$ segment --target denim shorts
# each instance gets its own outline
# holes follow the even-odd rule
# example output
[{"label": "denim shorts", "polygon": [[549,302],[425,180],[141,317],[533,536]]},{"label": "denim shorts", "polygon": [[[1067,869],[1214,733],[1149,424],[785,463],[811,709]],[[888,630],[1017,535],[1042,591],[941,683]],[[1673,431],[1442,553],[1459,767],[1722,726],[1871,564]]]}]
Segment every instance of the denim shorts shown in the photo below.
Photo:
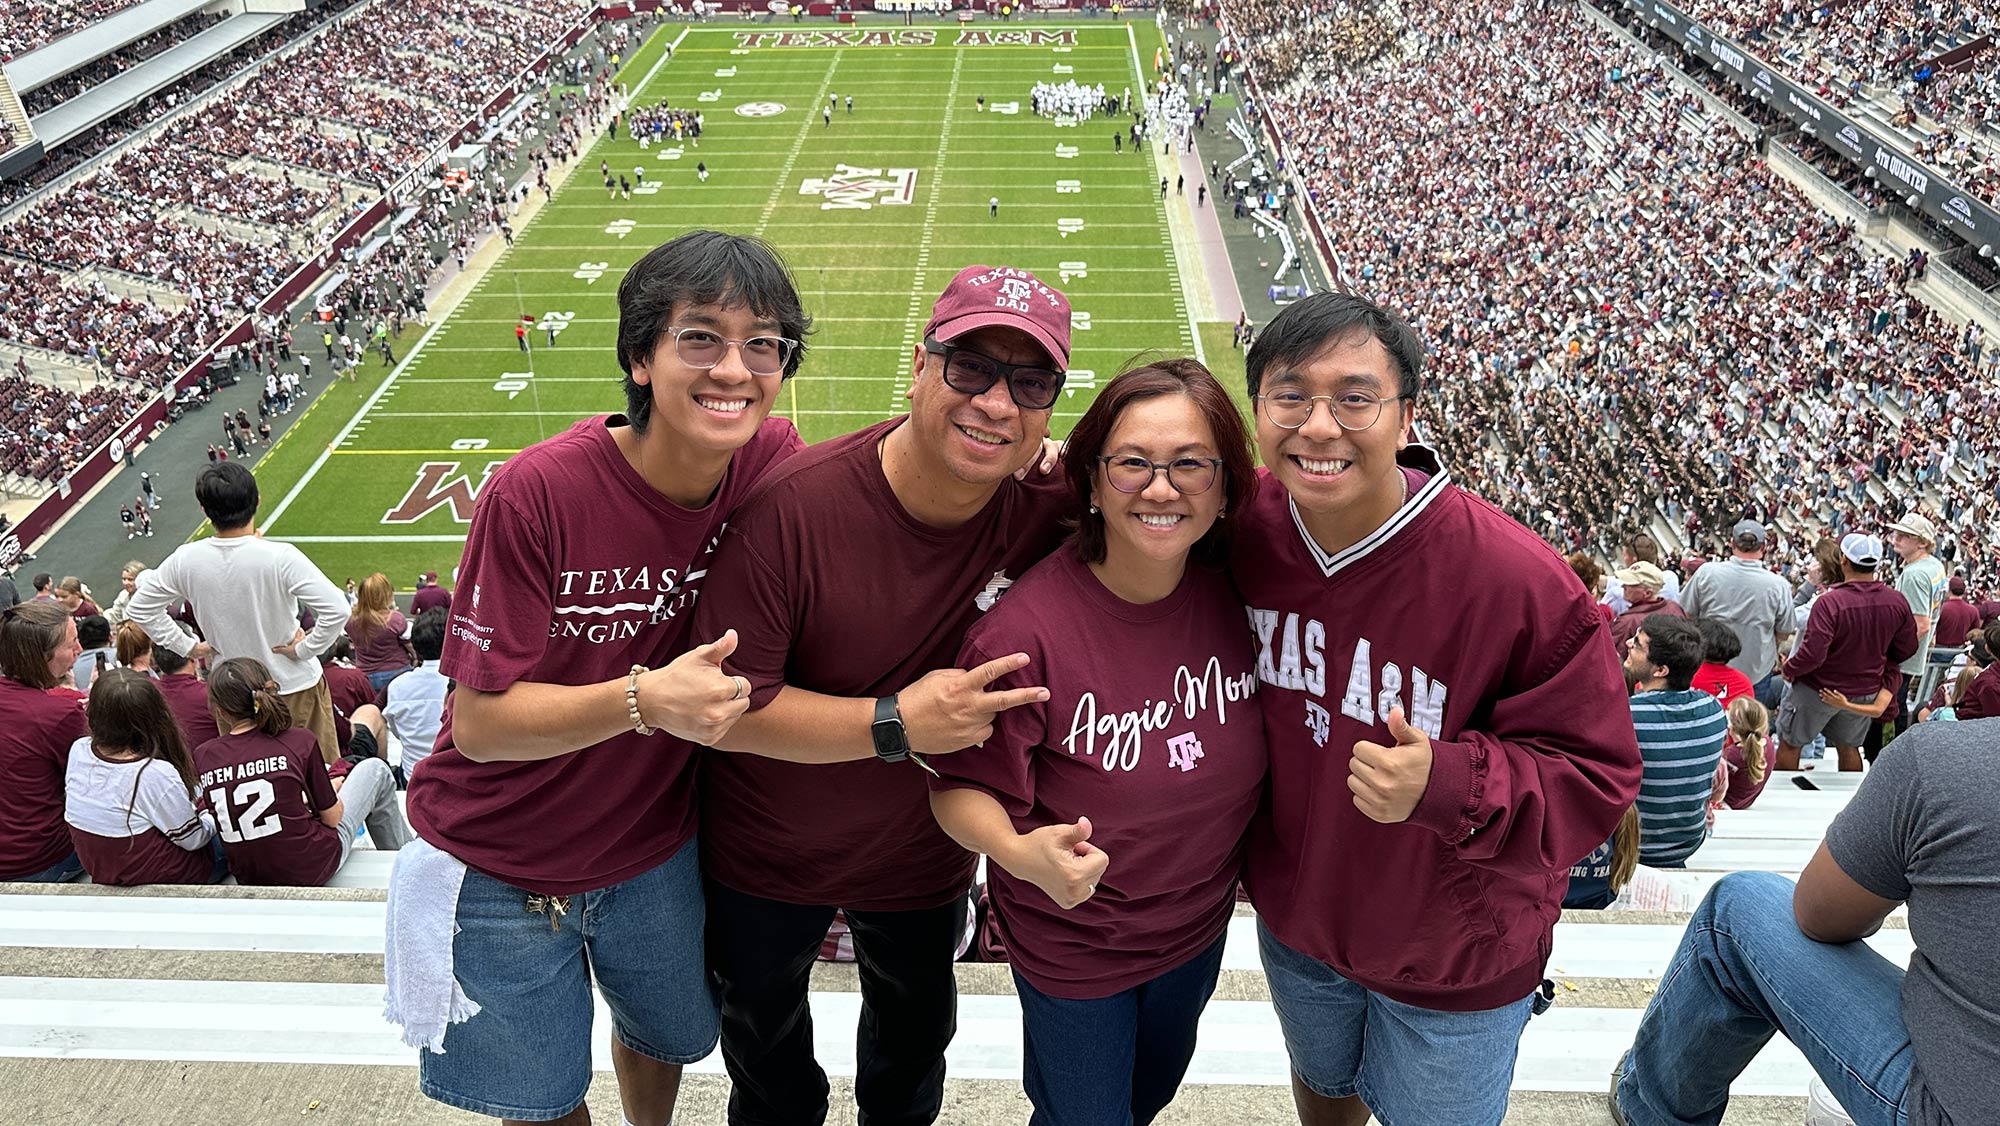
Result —
[{"label": "denim shorts", "polygon": [[1382,1126],[1499,1126],[1505,1116],[1521,1034],[1529,1018],[1548,1006],[1543,993],[1533,993],[1517,1002],[1485,1011],[1455,1012],[1427,1009],[1391,1000],[1343,977],[1329,966],[1280,942],[1259,920],[1257,929],[1260,953],[1293,1068],[1308,1087],[1329,1099],[1359,1095]]},{"label": "denim shorts", "polygon": [[688,1064],[706,1057],[716,1046],[720,1023],[703,956],[704,910],[697,843],[693,839],[659,867],[608,888],[568,897],[568,909],[552,927],[549,914],[526,909],[530,893],[468,869],[458,899],[453,950],[455,976],[481,1012],[447,1028],[443,1054],[420,1050],[421,1090],[437,1101],[487,1116],[527,1121],[560,1119],[583,1102],[592,1074],[593,978],[612,1015],[614,1036],[634,1052],[667,1063]]}]

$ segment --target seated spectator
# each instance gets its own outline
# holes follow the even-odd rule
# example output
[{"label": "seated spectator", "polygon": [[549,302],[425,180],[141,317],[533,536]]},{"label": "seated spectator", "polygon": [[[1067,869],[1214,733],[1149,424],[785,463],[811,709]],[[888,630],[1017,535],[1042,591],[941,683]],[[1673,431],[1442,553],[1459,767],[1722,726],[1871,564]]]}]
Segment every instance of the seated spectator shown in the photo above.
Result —
[{"label": "seated spectator", "polygon": [[1665,573],[1652,563],[1641,560],[1615,572],[1627,608],[1616,616],[1611,625],[1614,644],[1622,650],[1637,632],[1642,621],[1652,614],[1661,613],[1678,618],[1686,618],[1685,612],[1678,603],[1661,594],[1666,581]]},{"label": "seated spectator", "polygon": [[430,755],[437,738],[450,682],[438,669],[448,625],[448,610],[433,610],[420,615],[410,629],[409,639],[420,664],[387,686],[383,708],[388,731],[401,743],[401,762],[396,772],[399,785],[406,786],[408,777],[418,763]]},{"label": "seated spectator", "polygon": [[115,651],[111,643],[111,630],[108,621],[101,615],[78,617],[76,631],[80,652],[71,669],[71,686],[86,694],[95,675],[114,667]]},{"label": "seated spectator", "polygon": [[1771,751],[1769,711],[1752,696],[1739,696],[1730,700],[1726,709],[1728,717],[1728,732],[1723,749],[1723,761],[1729,774],[1722,803],[1732,810],[1749,809],[1768,782]]},{"label": "seated spectator", "polygon": [[384,761],[372,759],[356,764],[339,785],[331,779],[312,731],[292,727],[289,708],[266,667],[256,659],[239,657],[223,661],[209,675],[209,700],[223,734],[195,749],[198,787],[214,816],[230,868],[241,884],[276,886],[323,886],[335,875],[351,851],[354,838],[364,823],[377,849],[399,850],[413,835],[395,798],[393,775]]},{"label": "seated spectator", "polygon": [[1606,588],[1607,577],[1601,567],[1587,553],[1579,551],[1566,556],[1566,560],[1597,604],[1599,612],[1608,626],[1616,619],[1616,613],[1603,600]]},{"label": "seated spectator", "polygon": [[323,665],[323,674],[333,708],[336,737],[341,755],[346,756],[353,751],[352,733],[355,714],[363,707],[379,708],[381,697],[365,674],[354,666],[352,641],[344,632],[335,642]]},{"label": "seated spectator", "polygon": [[214,824],[195,809],[193,761],[166,699],[142,672],[112,668],[98,678],[88,705],[89,734],[73,743],[68,758],[64,815],[77,853],[94,883],[115,886],[216,883],[228,872],[221,853],[210,848]]},{"label": "seated spectator", "polygon": [[392,586],[384,573],[376,572],[361,581],[352,614],[345,625],[345,632],[353,647],[355,665],[366,675],[378,698],[389,683],[409,670],[412,664],[412,653],[409,641],[410,626],[406,617],[395,605]]},{"label": "seated spectator", "polygon": [[148,673],[153,671],[152,647],[150,637],[135,623],[128,621],[116,628],[113,640],[113,647],[117,667],[126,668]]},{"label": "seated spectator", "polygon": [[1695,621],[1703,646],[1703,662],[1693,681],[1693,687],[1714,696],[1725,708],[1737,698],[1755,695],[1754,686],[1747,675],[1730,664],[1742,651],[1737,632],[1728,623],[1716,618],[1707,618]]},{"label": "seated spectator", "polygon": [[1636,806],[1630,808],[1611,838],[1570,869],[1568,886],[1562,903],[1563,909],[1600,910],[1609,907],[1632,878],[1638,865],[1641,828]]},{"label": "seated spectator", "polygon": [[438,572],[430,571],[423,576],[413,597],[411,611],[412,615],[420,615],[431,610],[440,609],[449,610],[451,603],[451,594],[437,584]]},{"label": "seated spectator", "polygon": [[162,646],[155,646],[149,651],[157,686],[164,697],[179,726],[190,752],[218,736],[220,732],[209,706],[207,689],[190,657]]},{"label": "seated spectator", "polygon": [[1954,707],[1956,720],[1992,719],[2000,716],[2000,660],[1986,665],[1964,688]]},{"label": "seated spectator", "polygon": [[83,871],[62,818],[64,778],[70,746],[88,733],[85,714],[73,695],[66,698],[49,694],[69,673],[78,653],[74,618],[54,600],[35,600],[0,611],[0,717],[0,777],[6,780],[0,787],[0,881],[53,882],[75,880]]},{"label": "seated spectator", "polygon": [[[1935,1126],[1989,1122],[2000,1101],[2000,1070],[1991,1066],[2000,1018],[2000,949],[1991,941],[1992,921],[2000,916],[2000,834],[1995,834],[1990,795],[2000,790],[2000,756],[1994,753],[1991,725],[1933,724],[1914,727],[1885,749],[1847,807],[1839,813],[1797,884],[1771,873],[1743,872],[1722,877],[1697,909],[1628,1050],[1613,1074],[1611,1109],[1620,1126],[1723,1121],[1732,1083],[1777,1033],[1789,1038],[1855,1123]],[[1906,970],[1862,942],[1903,902],[1917,949]]]},{"label": "seated spectator", "polygon": [[1706,816],[1728,724],[1725,712],[1713,697],[1690,686],[1702,660],[1701,637],[1693,623],[1666,612],[1646,616],[1628,645],[1623,667],[1632,694],[1630,704],[1644,768],[1637,806],[1641,828],[1640,861],[1652,867],[1680,869],[1706,838]]},{"label": "seated spectator", "polygon": [[87,587],[75,576],[65,576],[52,592],[54,598],[79,619],[90,616],[103,614],[100,608],[92,601]]}]

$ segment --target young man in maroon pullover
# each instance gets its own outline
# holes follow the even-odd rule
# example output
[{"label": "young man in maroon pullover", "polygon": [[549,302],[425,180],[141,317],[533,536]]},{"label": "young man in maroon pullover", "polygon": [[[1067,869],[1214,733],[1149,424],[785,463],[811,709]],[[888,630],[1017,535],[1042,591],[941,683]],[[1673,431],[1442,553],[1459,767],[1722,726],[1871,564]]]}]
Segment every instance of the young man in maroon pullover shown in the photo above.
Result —
[{"label": "young man in maroon pullover", "polygon": [[[1271,768],[1269,803],[1252,827],[1245,878],[1260,918],[1260,949],[1293,1066],[1294,1100],[1306,1125],[1364,1123],[1372,1110],[1385,1122],[1493,1126],[1503,1119],[1521,1030],[1549,995],[1543,976],[1570,866],[1608,838],[1637,795],[1642,768],[1617,655],[1591,597],[1558,554],[1493,506],[1453,485],[1430,451],[1410,442],[1422,385],[1422,344],[1407,323],[1363,298],[1329,292],[1289,305],[1265,330],[1245,359],[1264,471],[1259,492],[1239,528],[1232,570],[1250,611]],[[1467,596],[1462,570],[1444,561],[1471,560],[1492,579]]]},{"label": "young man in maroon pullover", "polygon": [[1838,750],[1841,771],[1862,770],[1862,744],[1868,735],[1869,716],[1835,706],[1821,695],[1829,690],[1856,704],[1871,704],[1881,691],[1899,686],[1888,676],[1918,650],[1920,635],[1907,599],[1875,577],[1884,556],[1884,544],[1875,536],[1852,532],[1841,540],[1843,580],[1826,589],[1814,604],[1797,648],[1781,669],[1791,687],[1773,725],[1779,740],[1776,769],[1798,770],[1801,748],[1822,733]]}]

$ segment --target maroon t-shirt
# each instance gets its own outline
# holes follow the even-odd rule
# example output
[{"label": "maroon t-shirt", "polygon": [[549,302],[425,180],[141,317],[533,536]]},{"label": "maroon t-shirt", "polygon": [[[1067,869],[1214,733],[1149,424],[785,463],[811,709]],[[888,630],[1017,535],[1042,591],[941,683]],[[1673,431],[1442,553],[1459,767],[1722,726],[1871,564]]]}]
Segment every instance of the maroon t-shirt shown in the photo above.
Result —
[{"label": "maroon t-shirt", "polygon": [[1882,689],[1886,669],[1893,669],[1917,651],[1918,643],[1914,617],[1907,600],[1894,589],[1876,580],[1840,582],[1824,590],[1812,607],[1799,644],[1782,668],[1785,679],[1810,692],[1830,687],[1852,698],[1865,698]]},{"label": "maroon t-shirt", "polygon": [[1222,934],[1232,913],[1248,827],[1262,795],[1267,759],[1250,642],[1240,601],[1222,573],[1192,566],[1172,595],[1154,604],[1131,605],[1104,588],[1071,544],[1032,570],[970,631],[957,663],[967,668],[1020,651],[1032,661],[996,687],[1047,686],[1051,700],[1002,712],[986,745],[933,760],[942,776],[930,788],[974,787],[998,799],[1020,833],[1089,816],[1093,843],[1110,861],[1093,897],[1065,912],[1041,889],[989,864],[989,893],[1014,968],[1043,993],[1073,999],[1105,997],[1151,980],[1198,956]]},{"label": "maroon t-shirt", "polygon": [[1979,626],[1980,618],[1978,610],[1962,598],[1947,598],[1940,608],[1932,645],[1937,648],[1959,648],[1965,644],[1970,631]]},{"label": "maroon t-shirt", "polygon": [[215,738],[194,749],[198,803],[213,813],[231,871],[242,885],[313,887],[324,885],[336,872],[342,858],[338,830],[319,821],[318,813],[332,807],[337,799],[314,736],[309,729],[291,728],[274,737],[255,731]]},{"label": "maroon t-shirt", "polygon": [[[818,445],[779,468],[735,516],[717,554],[715,574],[696,612],[696,631],[705,638],[735,627],[741,643],[725,668],[751,680],[751,709],[762,708],[787,684],[836,697],[873,697],[896,693],[931,670],[954,667],[967,630],[1013,582],[1056,547],[1068,495],[1060,475],[1005,480],[983,511],[956,529],[937,529],[919,523],[899,503],[883,474],[876,446],[902,417]],[[702,755],[702,862],[712,878],[740,892],[784,902],[865,910],[905,910],[940,906],[968,888],[975,858],[941,832],[929,810],[926,774],[913,763],[856,762],[806,766],[748,754],[715,752]]]},{"label": "maroon t-shirt", "polygon": [[155,682],[180,728],[186,744],[191,749],[219,736],[220,732],[209,706],[206,684],[191,672],[157,678]]},{"label": "maroon t-shirt", "polygon": [[[598,416],[512,457],[480,489],[441,663],[441,671],[466,689],[499,693],[519,681],[578,686],[626,677],[634,664],[660,668],[691,647],[690,620],[717,540],[739,502],[768,469],[802,447],[791,421],[774,417],[736,454],[708,506],[686,510],[656,492],[626,461],[606,427],[625,424],[622,416]],[[435,846],[496,879],[537,893],[569,895],[608,887],[658,866],[691,838],[695,828],[691,747],[661,732],[645,737],[632,730],[572,754],[531,762],[473,762],[452,743],[449,697],[435,752],[409,778],[408,810],[413,829]]]},{"label": "maroon t-shirt", "polygon": [[449,609],[451,604],[451,594],[438,585],[426,585],[416,591],[412,600],[412,615],[420,615],[432,609]]},{"label": "maroon t-shirt", "polygon": [[351,746],[352,716],[356,709],[365,705],[380,705],[380,696],[369,681],[366,673],[355,667],[334,662],[326,662],[323,666],[323,674],[332,704],[337,739],[340,745],[340,753],[345,754]]},{"label": "maroon t-shirt", "polygon": [[64,818],[64,784],[70,746],[89,732],[80,700],[55,696],[0,675],[0,881],[43,872],[73,853],[71,836]]},{"label": "maroon t-shirt", "polygon": [[371,629],[356,615],[349,618],[343,629],[355,648],[355,666],[363,672],[384,672],[410,668],[409,654],[402,638],[408,627],[408,619],[398,610],[392,610],[383,626]]},{"label": "maroon t-shirt", "polygon": [[[1343,551],[1328,553],[1306,533],[1285,489],[1269,475],[1238,525],[1231,568],[1256,632],[1258,692],[1271,759],[1270,798],[1253,823],[1245,882],[1261,918],[1281,941],[1393,1000],[1446,1011],[1476,1011],[1520,1001],[1542,980],[1571,866],[1604,843],[1638,795],[1641,763],[1618,656],[1589,594],[1560,555],[1494,506],[1452,485],[1427,449],[1413,445],[1401,454],[1409,498],[1384,525]],[[1426,791],[1407,822],[1382,825],[1357,809],[1347,780],[1355,742],[1393,743],[1386,717],[1395,706],[1431,741],[1433,759]],[[1500,580],[1468,587],[1456,562],[1471,559]]]},{"label": "maroon t-shirt", "polygon": [[1724,741],[1723,758],[1728,770],[1727,787],[1723,801],[1728,808],[1736,810],[1749,809],[1772,777],[1772,750],[1767,742],[1763,759],[1765,770],[1756,782],[1751,781],[1744,749],[1732,732]]}]

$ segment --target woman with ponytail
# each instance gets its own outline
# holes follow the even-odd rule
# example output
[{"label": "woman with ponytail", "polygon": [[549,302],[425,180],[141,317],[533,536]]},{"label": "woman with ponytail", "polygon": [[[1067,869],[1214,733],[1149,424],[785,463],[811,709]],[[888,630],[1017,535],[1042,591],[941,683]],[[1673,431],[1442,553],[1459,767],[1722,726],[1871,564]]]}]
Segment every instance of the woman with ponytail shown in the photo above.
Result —
[{"label": "woman with ponytail", "polygon": [[195,775],[191,756],[166,701],[147,676],[139,671],[113,668],[97,676],[88,703],[89,735],[72,745],[67,768],[65,817],[78,855],[94,883],[117,886],[217,883],[228,871],[220,856],[210,848],[213,820],[197,812],[194,801]]},{"label": "woman with ponytail", "polygon": [[395,783],[386,763],[374,758],[355,765],[341,783],[330,778],[313,732],[292,726],[290,711],[268,669],[257,659],[242,657],[225,660],[211,671],[208,681],[210,709],[222,734],[196,748],[197,791],[212,814],[232,872],[243,885],[321,886],[333,877],[351,850],[354,836],[364,822],[377,849],[398,850],[412,835],[395,797]]},{"label": "woman with ponytail", "polygon": [[1727,708],[1728,730],[1724,745],[1723,760],[1728,771],[1727,789],[1722,800],[1728,808],[1738,810],[1749,809],[1768,782],[1771,757],[1769,711],[1753,697],[1739,697],[1731,700]]}]

